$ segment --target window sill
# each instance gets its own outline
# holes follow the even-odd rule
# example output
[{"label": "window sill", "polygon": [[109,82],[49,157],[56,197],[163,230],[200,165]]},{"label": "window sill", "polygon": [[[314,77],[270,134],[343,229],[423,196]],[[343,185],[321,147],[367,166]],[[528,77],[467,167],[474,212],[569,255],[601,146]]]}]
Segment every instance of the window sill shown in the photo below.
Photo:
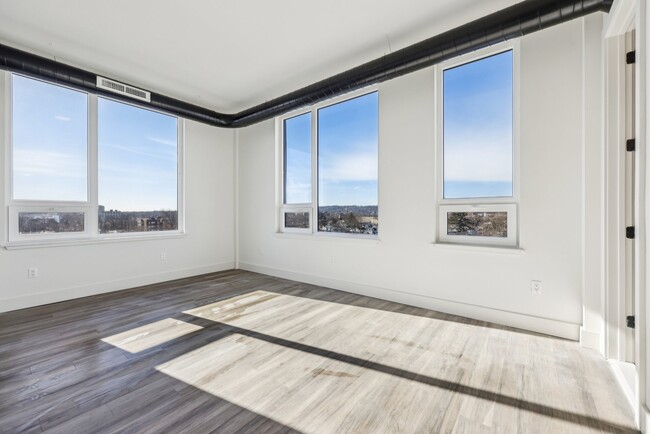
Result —
[{"label": "window sill", "polygon": [[525,253],[525,249],[514,246],[490,245],[484,245],[453,243],[435,242],[430,244],[437,249],[456,251],[470,251],[481,253],[515,255],[520,255]]},{"label": "window sill", "polygon": [[49,240],[25,240],[8,242],[1,246],[7,250],[15,250],[39,248],[58,247],[84,245],[92,245],[108,243],[133,242],[136,241],[149,241],[163,239],[176,239],[186,237],[186,232],[172,232],[174,233],[138,235],[107,235],[90,238],[72,238]]},{"label": "window sill", "polygon": [[343,233],[322,232],[314,233],[282,232],[275,232],[274,236],[278,238],[293,239],[332,240],[339,240],[357,242],[355,241],[368,242],[375,242],[377,243],[381,241],[378,235],[347,234]]}]

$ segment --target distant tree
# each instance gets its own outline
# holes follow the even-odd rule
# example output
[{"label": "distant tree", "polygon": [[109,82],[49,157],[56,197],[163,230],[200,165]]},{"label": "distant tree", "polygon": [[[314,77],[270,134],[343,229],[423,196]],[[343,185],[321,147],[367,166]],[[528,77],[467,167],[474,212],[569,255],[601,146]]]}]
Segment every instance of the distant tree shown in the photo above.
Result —
[{"label": "distant tree", "polygon": [[462,212],[456,212],[452,213],[449,213],[447,219],[447,232],[455,232],[459,234],[465,234],[469,230],[474,229],[475,223],[472,218],[469,217],[470,213]]}]

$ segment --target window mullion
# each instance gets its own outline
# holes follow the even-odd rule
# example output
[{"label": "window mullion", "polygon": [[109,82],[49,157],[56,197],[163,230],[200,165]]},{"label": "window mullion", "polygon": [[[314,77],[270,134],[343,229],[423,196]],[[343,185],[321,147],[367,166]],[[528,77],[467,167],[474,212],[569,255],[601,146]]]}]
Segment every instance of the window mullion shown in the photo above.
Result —
[{"label": "window mullion", "polygon": [[311,228],[313,233],[318,232],[318,203],[319,199],[318,194],[318,136],[318,109],[313,108],[311,114],[311,149],[312,179],[311,186],[312,190],[311,194],[312,210],[312,221]]},{"label": "window mullion", "polygon": [[88,120],[88,197],[90,207],[88,216],[89,224],[88,231],[93,236],[97,236],[99,232],[98,225],[98,99],[96,95],[90,93],[89,97]]}]

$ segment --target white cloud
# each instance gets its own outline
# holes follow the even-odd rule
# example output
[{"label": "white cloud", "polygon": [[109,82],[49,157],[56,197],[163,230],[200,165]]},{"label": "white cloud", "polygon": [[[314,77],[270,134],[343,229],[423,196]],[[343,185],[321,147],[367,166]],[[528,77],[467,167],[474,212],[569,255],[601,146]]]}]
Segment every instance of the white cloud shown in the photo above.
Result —
[{"label": "white cloud", "polygon": [[147,139],[153,142],[166,145],[169,146],[176,147],[177,145],[176,141],[172,141],[155,137],[148,136]]},{"label": "white cloud", "polygon": [[56,115],[55,117],[54,115],[54,119],[61,121],[67,122],[71,121],[71,118],[64,116],[60,115]]},{"label": "white cloud", "polygon": [[137,148],[113,144],[103,145],[115,149],[116,149],[135,154],[164,160],[169,161],[176,161],[176,155],[172,153],[173,154],[157,153],[151,153],[137,149]]},{"label": "white cloud", "polygon": [[444,163],[444,176],[446,181],[504,182],[512,180],[512,149],[510,143],[504,141],[484,139],[482,140],[455,142],[457,146],[449,146],[445,148]]},{"label": "white cloud", "polygon": [[13,164],[14,172],[18,175],[24,176],[36,174],[70,178],[76,178],[85,177],[86,173],[86,160],[73,155],[41,150],[27,150],[15,149],[13,156]]},{"label": "white cloud", "polygon": [[320,180],[325,181],[341,182],[348,181],[371,181],[377,179],[378,167],[377,153],[366,152],[349,155],[343,155],[332,158],[328,157],[325,164],[320,168]]}]

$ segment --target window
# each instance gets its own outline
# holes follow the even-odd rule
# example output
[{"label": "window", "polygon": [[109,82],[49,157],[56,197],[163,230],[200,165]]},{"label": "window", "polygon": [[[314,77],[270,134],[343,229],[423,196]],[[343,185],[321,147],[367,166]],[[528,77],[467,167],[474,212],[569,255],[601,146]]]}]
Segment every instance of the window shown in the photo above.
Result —
[{"label": "window", "polygon": [[177,118],[106,99],[98,98],[98,166],[99,230],[100,234],[170,230],[178,230],[177,163]]},{"label": "window", "polygon": [[439,208],[439,240],[450,242],[516,245],[516,214],[514,174],[515,126],[514,114],[515,88],[514,48],[497,53],[453,64],[447,63],[439,67],[441,103],[439,130],[442,147],[442,161],[441,200]]},{"label": "window", "polygon": [[311,113],[304,113],[304,114],[284,120],[284,204],[306,204],[311,203]]},{"label": "window", "polygon": [[9,241],[50,241],[69,238],[88,238],[106,234],[179,230],[179,194],[180,190],[179,161],[179,123],[177,118],[38,80],[11,74],[10,149],[11,187],[9,201]]},{"label": "window", "polygon": [[88,200],[87,177],[87,164],[88,132],[87,128],[88,94],[15,75],[12,81],[12,160],[13,166],[12,175],[13,199],[18,200],[43,201],[63,201],[84,202]]},{"label": "window", "polygon": [[284,232],[329,233],[368,235],[378,235],[378,93],[374,91],[343,100],[316,105],[308,112],[282,120],[283,166],[283,201],[281,221],[281,228]]}]

